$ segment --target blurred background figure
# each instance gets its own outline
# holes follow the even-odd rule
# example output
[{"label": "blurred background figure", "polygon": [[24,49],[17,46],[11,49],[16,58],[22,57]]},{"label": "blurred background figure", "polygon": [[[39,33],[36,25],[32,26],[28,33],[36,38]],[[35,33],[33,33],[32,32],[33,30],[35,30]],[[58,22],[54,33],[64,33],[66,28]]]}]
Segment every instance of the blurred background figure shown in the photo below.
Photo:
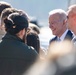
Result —
[{"label": "blurred background figure", "polygon": [[0,41],[3,35],[4,35],[4,31],[2,30],[1,21],[1,14],[3,10],[7,8],[11,8],[12,7],[9,3],[2,1],[0,1]]},{"label": "blurred background figure", "polygon": [[[73,43],[70,42],[72,41],[63,41],[59,43],[58,41],[56,44],[56,42],[52,44],[50,44],[50,45],[47,56],[49,60],[52,59],[52,64],[50,65],[54,64],[54,67],[53,65],[54,69],[54,75],[75,75],[76,74],[75,69],[76,71],[76,57],[75,59],[76,55],[76,50],[74,48]],[[65,63],[66,63],[66,64],[65,65]],[[51,67],[51,69],[52,69],[52,68]]]},{"label": "blurred background figure", "polygon": [[30,23],[37,25],[39,27],[37,19],[35,17],[31,17],[30,19]]},{"label": "blurred background figure", "polygon": [[69,41],[64,41],[60,42],[56,42],[50,45],[47,56],[45,60],[38,60],[27,72],[23,75],[32,75],[30,74],[35,75],[75,75],[76,73],[76,57],[75,59],[76,55],[76,52],[73,48],[73,44]]},{"label": "blurred background figure", "polygon": [[67,29],[66,25],[67,27],[67,15],[65,11],[61,9],[56,9],[49,12],[49,26],[52,31],[53,35],[55,35],[55,37],[50,40],[50,43],[54,41],[60,41],[58,40],[62,41],[66,39],[71,40],[72,39],[72,35],[73,35],[71,31]]},{"label": "blurred background figure", "polygon": [[2,12],[5,8],[11,8],[12,7],[11,4],[8,3],[4,1],[0,1],[0,17]]},{"label": "blurred background figure", "polygon": [[39,53],[40,51],[40,41],[38,35],[34,32],[29,32],[27,35],[27,39],[26,39],[28,47],[29,46],[30,46],[34,47],[37,52]]},{"label": "blurred background figure", "polygon": [[40,29],[36,24],[30,23],[29,24],[29,28],[32,29],[31,31],[32,33],[32,30],[37,34],[40,34]]},{"label": "blurred background figure", "polygon": [[26,42],[28,46],[32,46],[34,49],[35,47],[35,49],[38,53],[40,56],[41,57],[45,58],[46,52],[46,51],[40,44],[40,38],[39,37],[40,31],[38,26],[34,24],[30,23],[29,24],[29,30],[27,32],[27,36],[26,41],[28,42]]},{"label": "blurred background figure", "polygon": [[4,21],[9,15],[10,14],[16,12],[18,12],[18,10],[14,8],[7,8],[3,10],[1,14],[1,25],[3,32],[5,30],[4,28],[5,24],[4,26]]}]

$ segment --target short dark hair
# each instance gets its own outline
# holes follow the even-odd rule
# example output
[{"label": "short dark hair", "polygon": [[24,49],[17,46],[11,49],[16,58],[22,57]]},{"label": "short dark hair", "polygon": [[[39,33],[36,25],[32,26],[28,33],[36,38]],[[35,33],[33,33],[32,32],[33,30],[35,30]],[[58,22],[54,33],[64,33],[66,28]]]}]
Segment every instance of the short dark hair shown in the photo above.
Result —
[{"label": "short dark hair", "polygon": [[25,28],[26,30],[28,27],[28,19],[25,17],[24,17],[18,13],[13,13],[11,14],[4,20],[6,32],[9,32],[11,34],[16,34],[21,30]]}]

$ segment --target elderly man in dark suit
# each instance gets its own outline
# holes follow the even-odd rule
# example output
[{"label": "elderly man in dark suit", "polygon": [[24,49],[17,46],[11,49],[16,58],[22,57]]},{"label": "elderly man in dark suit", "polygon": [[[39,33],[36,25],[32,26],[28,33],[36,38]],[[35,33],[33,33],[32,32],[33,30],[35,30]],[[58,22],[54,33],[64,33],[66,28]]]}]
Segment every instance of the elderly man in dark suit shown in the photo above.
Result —
[{"label": "elderly man in dark suit", "polygon": [[56,9],[49,12],[49,26],[52,31],[53,35],[57,35],[52,39],[51,38],[50,43],[54,41],[59,41],[59,40],[63,41],[63,40],[67,39],[71,40],[72,39],[72,35],[73,35],[71,31],[67,29],[67,15],[65,11],[61,9]]}]

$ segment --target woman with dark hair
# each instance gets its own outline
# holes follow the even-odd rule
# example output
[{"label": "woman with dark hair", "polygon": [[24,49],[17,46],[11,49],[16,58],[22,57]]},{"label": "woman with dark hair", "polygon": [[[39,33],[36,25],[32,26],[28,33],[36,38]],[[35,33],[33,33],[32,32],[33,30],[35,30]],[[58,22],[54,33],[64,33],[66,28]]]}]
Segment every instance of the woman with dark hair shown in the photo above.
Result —
[{"label": "woman with dark hair", "polygon": [[39,38],[37,34],[33,32],[29,32],[27,35],[27,45],[30,46],[34,47],[37,52],[39,53],[40,47],[40,42]]}]

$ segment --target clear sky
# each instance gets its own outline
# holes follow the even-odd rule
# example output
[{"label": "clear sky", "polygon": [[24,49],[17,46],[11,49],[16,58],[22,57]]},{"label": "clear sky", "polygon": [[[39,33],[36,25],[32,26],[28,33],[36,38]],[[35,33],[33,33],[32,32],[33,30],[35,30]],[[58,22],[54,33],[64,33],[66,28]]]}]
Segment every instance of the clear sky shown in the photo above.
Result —
[{"label": "clear sky", "polygon": [[50,11],[54,9],[62,9],[67,10],[68,2],[70,0],[2,0],[8,2],[14,7],[18,9],[21,9],[27,12],[28,14],[29,15],[37,18],[38,22],[41,24],[46,24],[44,25],[48,24],[48,15],[49,11]]}]

